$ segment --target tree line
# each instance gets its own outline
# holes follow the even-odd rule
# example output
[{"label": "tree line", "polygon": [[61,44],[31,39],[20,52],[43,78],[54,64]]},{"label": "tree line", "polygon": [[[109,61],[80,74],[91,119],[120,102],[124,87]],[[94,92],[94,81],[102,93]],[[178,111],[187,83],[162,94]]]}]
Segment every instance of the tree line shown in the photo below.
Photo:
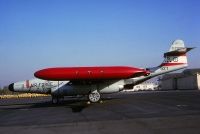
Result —
[{"label": "tree line", "polygon": [[5,87],[0,87],[0,95],[8,95],[19,94],[21,93],[15,92],[13,92],[8,89],[8,86],[3,86]]}]

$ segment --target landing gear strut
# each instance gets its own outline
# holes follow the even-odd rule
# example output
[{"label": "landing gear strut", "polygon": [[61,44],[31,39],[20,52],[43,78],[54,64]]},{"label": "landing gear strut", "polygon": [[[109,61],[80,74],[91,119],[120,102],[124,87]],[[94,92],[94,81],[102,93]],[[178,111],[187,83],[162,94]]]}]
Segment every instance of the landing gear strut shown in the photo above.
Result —
[{"label": "landing gear strut", "polygon": [[101,97],[100,93],[96,90],[92,92],[88,95],[88,97],[89,101],[93,103],[98,102],[99,101]]},{"label": "landing gear strut", "polygon": [[54,104],[58,104],[64,100],[64,97],[52,96],[52,103]]}]

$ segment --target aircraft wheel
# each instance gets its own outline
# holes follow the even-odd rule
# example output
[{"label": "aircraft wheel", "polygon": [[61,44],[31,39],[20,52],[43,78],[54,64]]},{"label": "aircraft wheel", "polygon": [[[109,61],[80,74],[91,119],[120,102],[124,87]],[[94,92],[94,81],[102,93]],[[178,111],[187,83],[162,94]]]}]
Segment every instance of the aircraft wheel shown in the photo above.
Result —
[{"label": "aircraft wheel", "polygon": [[53,104],[57,104],[63,101],[64,99],[64,97],[58,97],[52,96],[52,102]]},{"label": "aircraft wheel", "polygon": [[88,97],[90,101],[90,102],[94,103],[99,101],[101,97],[100,93],[98,91],[94,91],[90,93]]},{"label": "aircraft wheel", "polygon": [[59,101],[58,97],[53,97],[52,95],[52,103],[54,104],[58,104],[59,102]]}]

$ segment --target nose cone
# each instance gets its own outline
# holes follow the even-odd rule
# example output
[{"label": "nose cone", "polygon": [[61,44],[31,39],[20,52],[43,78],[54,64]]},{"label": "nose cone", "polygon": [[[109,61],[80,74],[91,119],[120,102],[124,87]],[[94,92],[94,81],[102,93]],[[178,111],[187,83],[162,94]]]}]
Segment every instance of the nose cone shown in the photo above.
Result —
[{"label": "nose cone", "polygon": [[36,72],[34,74],[35,77],[40,79],[47,80],[52,80],[52,78],[51,77],[55,75],[56,73],[57,75],[57,69],[55,68],[56,69],[52,68],[45,68],[47,69],[43,69]]},{"label": "nose cone", "polygon": [[14,91],[14,83],[13,83],[8,86],[10,87],[8,87],[10,91]]},{"label": "nose cone", "polygon": [[46,74],[46,71],[44,70],[40,70],[36,72],[35,71],[34,75],[36,78],[43,79],[43,78]]}]

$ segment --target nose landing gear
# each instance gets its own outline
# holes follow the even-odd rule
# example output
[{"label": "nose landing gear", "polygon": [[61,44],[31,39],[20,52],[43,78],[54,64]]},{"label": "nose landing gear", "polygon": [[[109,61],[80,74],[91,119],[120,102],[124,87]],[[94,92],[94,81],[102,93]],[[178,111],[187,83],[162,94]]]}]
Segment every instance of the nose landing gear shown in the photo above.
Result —
[{"label": "nose landing gear", "polygon": [[53,104],[57,104],[61,103],[64,99],[64,97],[52,96],[52,102]]}]

